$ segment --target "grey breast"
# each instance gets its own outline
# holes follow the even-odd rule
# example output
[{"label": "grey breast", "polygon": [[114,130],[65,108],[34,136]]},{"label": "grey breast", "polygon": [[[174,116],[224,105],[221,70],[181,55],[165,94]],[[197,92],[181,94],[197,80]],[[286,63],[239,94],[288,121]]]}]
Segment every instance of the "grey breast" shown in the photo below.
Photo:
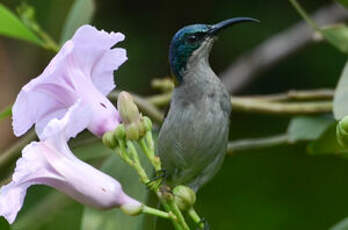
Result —
[{"label": "grey breast", "polygon": [[169,181],[173,184],[184,184],[193,185],[190,187],[197,187],[209,180],[216,172],[222,163],[225,153],[228,139],[229,125],[230,103],[228,94],[224,87],[221,87],[220,82],[216,85],[213,85],[200,92],[192,91],[190,87],[177,88],[174,92],[173,98],[169,112],[159,135],[158,146],[158,150],[163,163],[163,166],[168,172],[171,177]]}]

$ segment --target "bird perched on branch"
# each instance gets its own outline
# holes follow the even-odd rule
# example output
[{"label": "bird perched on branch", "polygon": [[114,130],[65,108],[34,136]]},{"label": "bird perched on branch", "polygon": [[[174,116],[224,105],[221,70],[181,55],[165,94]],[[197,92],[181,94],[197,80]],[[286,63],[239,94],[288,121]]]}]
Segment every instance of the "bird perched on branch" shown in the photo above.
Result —
[{"label": "bird perched on branch", "polygon": [[232,25],[243,22],[259,22],[255,19],[243,17],[227,19],[214,25],[198,24],[187,26],[179,30],[174,36],[171,42],[170,47],[169,59],[172,72],[176,79],[177,85],[173,92],[169,110],[159,134],[158,141],[158,153],[160,157],[164,168],[168,175],[167,183],[174,186],[181,184],[187,185],[196,191],[216,174],[222,164],[226,151],[228,141],[229,127],[229,118],[231,111],[231,105],[229,93],[213,71],[209,64],[209,55],[212,47],[217,38],[218,33]]}]

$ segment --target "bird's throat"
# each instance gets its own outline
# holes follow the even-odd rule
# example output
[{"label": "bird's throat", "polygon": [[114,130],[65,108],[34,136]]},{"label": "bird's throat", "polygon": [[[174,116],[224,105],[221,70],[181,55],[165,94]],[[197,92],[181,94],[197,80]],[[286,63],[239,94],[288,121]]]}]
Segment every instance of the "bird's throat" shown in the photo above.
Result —
[{"label": "bird's throat", "polygon": [[201,75],[211,69],[209,63],[209,55],[214,42],[217,38],[208,38],[194,51],[190,50],[186,50],[186,52],[182,52],[182,56],[178,57],[171,57],[171,64],[172,72],[176,79],[179,86],[184,82],[196,81],[198,79],[192,79],[191,76],[194,75],[193,78],[197,75]]}]

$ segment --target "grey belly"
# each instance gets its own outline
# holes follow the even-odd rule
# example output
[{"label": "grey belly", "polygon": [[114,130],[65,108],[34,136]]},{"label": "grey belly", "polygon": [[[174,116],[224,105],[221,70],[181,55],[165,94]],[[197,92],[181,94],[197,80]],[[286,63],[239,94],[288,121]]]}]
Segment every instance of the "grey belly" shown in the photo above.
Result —
[{"label": "grey belly", "polygon": [[220,167],[222,163],[226,150],[228,140],[229,124],[229,119],[228,114],[222,111],[219,106],[210,106],[197,107],[190,105],[185,106],[185,108],[176,108],[172,106],[164,123],[161,129],[158,140],[158,150],[163,166],[169,173],[169,183],[174,185],[181,184],[185,184],[190,186],[196,190],[203,184],[204,184],[213,177]]}]

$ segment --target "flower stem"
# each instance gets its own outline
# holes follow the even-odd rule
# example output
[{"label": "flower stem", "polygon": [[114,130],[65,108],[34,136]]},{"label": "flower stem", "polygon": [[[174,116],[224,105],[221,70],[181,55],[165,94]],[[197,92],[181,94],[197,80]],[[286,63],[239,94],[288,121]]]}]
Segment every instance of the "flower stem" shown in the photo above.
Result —
[{"label": "flower stem", "polygon": [[167,219],[171,219],[176,218],[171,212],[165,212],[158,209],[156,209],[146,206],[144,206],[142,210],[142,213],[147,214],[153,215],[163,218]]},{"label": "flower stem", "polygon": [[198,214],[192,206],[188,211],[188,213],[192,220],[202,229],[204,229],[204,224],[201,220],[201,219]]},{"label": "flower stem", "polygon": [[[158,197],[160,202],[166,211],[171,212],[172,209],[171,208],[167,202],[162,195],[161,192],[157,191],[155,192],[157,196]],[[172,221],[173,225],[176,230],[184,230],[184,229],[179,223],[176,217],[175,221],[173,218]],[[174,212],[173,214],[176,216]]]},{"label": "flower stem", "polygon": [[134,145],[131,140],[130,142],[128,139],[127,144],[127,146],[130,154],[133,159],[133,166],[134,168],[137,172],[140,177],[142,182],[145,184],[146,184],[150,181],[144,169],[141,164],[137,151]]},{"label": "flower stem", "polygon": [[183,228],[185,230],[190,230],[190,229],[187,224],[180,210],[176,204],[174,200],[171,200],[168,202],[171,209],[178,219],[178,221]]},{"label": "flower stem", "polygon": [[[160,160],[155,154],[153,148],[153,143],[149,143],[148,139],[151,139],[152,141],[152,134],[150,138],[146,138],[146,136],[140,140],[140,145],[145,154],[150,161],[153,166],[157,172],[161,170],[161,164]],[[150,130],[149,132],[151,133]]]},{"label": "flower stem", "polygon": [[287,145],[295,144],[296,142],[291,141],[288,134],[284,133],[286,134],[282,134],[268,137],[256,138],[255,138],[240,140],[233,141],[228,143],[227,154],[230,155],[235,155],[235,154],[244,152],[248,151],[252,151],[276,146],[288,144]]},{"label": "flower stem", "polygon": [[124,141],[123,140],[119,140],[119,146],[120,147],[116,148],[116,151],[121,158],[122,159],[128,164],[133,167],[133,161],[128,157],[127,152],[126,146]]}]

